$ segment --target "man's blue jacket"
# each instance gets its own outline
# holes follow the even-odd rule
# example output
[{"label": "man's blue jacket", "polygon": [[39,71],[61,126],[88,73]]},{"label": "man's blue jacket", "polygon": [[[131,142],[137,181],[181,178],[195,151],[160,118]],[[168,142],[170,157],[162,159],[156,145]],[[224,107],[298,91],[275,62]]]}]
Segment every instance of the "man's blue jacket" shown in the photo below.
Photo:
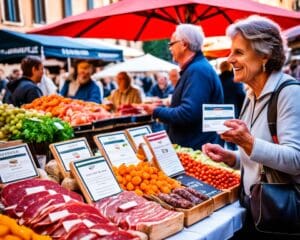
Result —
[{"label": "man's blue jacket", "polygon": [[194,57],[180,73],[180,79],[175,88],[170,107],[159,107],[154,110],[153,117],[158,119],[168,125],[168,134],[172,142],[186,147],[190,147],[194,149],[201,149],[202,145],[209,142],[212,143],[219,143],[219,136],[214,132],[202,132],[202,104],[223,104],[223,92],[220,80],[216,72],[200,51]]}]

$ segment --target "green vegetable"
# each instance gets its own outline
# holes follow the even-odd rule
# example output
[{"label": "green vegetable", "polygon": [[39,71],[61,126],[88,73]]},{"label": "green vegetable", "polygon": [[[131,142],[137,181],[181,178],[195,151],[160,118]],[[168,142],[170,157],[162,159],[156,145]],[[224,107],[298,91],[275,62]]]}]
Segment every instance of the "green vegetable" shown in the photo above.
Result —
[{"label": "green vegetable", "polygon": [[48,116],[44,116],[37,118],[24,118],[21,130],[19,134],[13,136],[14,139],[22,139],[26,142],[40,143],[45,142],[50,143],[67,140],[73,137],[74,133],[72,127],[67,123],[63,121],[58,118],[52,118]]}]

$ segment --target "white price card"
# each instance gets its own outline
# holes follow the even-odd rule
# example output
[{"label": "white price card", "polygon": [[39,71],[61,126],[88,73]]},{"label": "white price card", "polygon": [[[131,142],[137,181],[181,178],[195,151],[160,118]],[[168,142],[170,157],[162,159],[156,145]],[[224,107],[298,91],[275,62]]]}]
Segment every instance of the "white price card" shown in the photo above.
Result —
[{"label": "white price card", "polygon": [[234,109],[234,105],[232,104],[203,104],[203,122],[202,120],[203,126],[203,132],[215,132],[222,133],[228,130],[230,128],[227,128],[223,123],[227,120],[233,119],[235,118]]},{"label": "white price card", "polygon": [[97,157],[93,157],[86,159],[79,160],[71,163],[71,171],[78,183],[86,199],[89,203],[97,201],[106,197],[114,195],[119,193],[122,191],[109,165],[102,155]]},{"label": "white price card", "polygon": [[131,128],[127,129],[126,132],[129,137],[134,144],[135,149],[136,153],[138,149],[140,145],[140,144],[144,144],[146,143],[143,136],[149,134],[153,132],[149,126],[140,126],[142,127]]},{"label": "white price card", "polygon": [[0,183],[8,183],[24,179],[31,178],[39,176],[38,175],[37,169],[34,161],[27,144],[23,144],[4,148],[0,148]]},{"label": "white price card", "polygon": [[167,176],[171,177],[175,176],[184,172],[184,169],[171,142],[166,132],[167,131],[162,131],[150,134],[144,136],[145,139],[150,148],[159,167]]},{"label": "white price card", "polygon": [[61,162],[58,164],[62,166],[63,173],[68,172],[70,172],[70,162],[75,161],[81,159],[88,158],[92,156],[92,152],[85,138],[77,138],[79,139],[75,139],[68,141],[57,143],[52,144],[50,145],[50,149],[57,160]]},{"label": "white price card", "polygon": [[118,167],[122,164],[130,165],[131,164],[138,164],[139,160],[136,155],[127,137],[123,131],[119,132],[105,134],[102,134],[94,136],[94,139],[98,147],[99,147],[103,154],[110,162],[113,166]]}]

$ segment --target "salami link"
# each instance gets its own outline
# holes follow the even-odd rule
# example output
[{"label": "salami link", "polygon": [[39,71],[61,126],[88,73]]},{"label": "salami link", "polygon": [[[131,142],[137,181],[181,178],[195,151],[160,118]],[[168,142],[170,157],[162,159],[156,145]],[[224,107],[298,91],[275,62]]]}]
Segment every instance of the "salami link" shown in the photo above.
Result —
[{"label": "salami link", "polygon": [[186,190],[195,196],[199,198],[204,201],[209,199],[210,198],[206,195],[200,192],[199,192],[192,188],[188,187],[184,189],[186,189]]},{"label": "salami link", "polygon": [[185,199],[193,203],[194,204],[198,204],[204,201],[201,200],[201,199],[195,196],[191,193],[183,188],[176,188],[178,189],[174,189],[172,192],[177,194],[179,195]]},{"label": "salami link", "polygon": [[162,200],[172,206],[178,208],[185,208],[185,209],[193,207],[193,204],[190,202],[184,199],[179,200],[170,196],[170,195],[162,193],[159,193],[157,196]]}]

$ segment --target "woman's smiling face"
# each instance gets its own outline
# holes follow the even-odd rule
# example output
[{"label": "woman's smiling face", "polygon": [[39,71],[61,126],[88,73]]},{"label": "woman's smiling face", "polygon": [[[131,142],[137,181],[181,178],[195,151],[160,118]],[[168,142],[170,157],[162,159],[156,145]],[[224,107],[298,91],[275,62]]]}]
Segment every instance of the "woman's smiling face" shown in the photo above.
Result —
[{"label": "woman's smiling face", "polygon": [[251,85],[251,82],[255,80],[259,75],[263,73],[264,57],[256,53],[252,47],[250,41],[244,38],[241,33],[237,33],[232,39],[231,52],[229,56],[227,61],[232,64],[234,72],[234,82],[242,82]]}]

